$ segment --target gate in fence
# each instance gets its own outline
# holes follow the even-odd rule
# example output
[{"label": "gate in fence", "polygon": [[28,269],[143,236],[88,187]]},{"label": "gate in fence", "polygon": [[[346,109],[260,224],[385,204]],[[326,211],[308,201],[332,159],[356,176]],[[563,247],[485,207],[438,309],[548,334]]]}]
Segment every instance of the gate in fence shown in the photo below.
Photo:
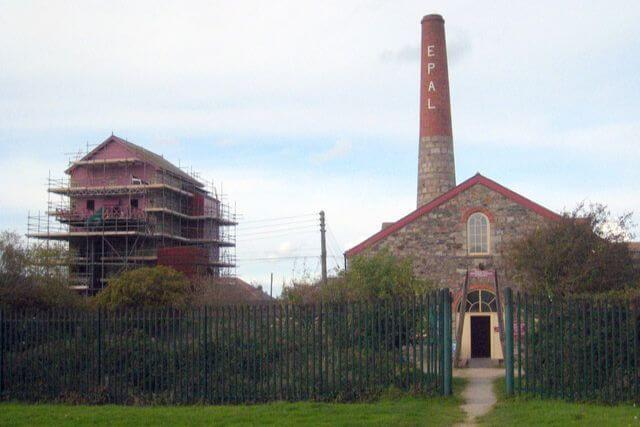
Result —
[{"label": "gate in fence", "polygon": [[553,300],[546,297],[521,294],[513,296],[510,288],[505,290],[505,358],[507,394],[518,394],[525,393],[571,400],[597,400],[609,402],[640,401],[640,378],[639,341],[640,313],[636,304],[629,300],[601,301],[592,298]]},{"label": "gate in fence", "polygon": [[414,300],[387,300],[376,303],[355,303],[304,305],[284,304],[208,307],[186,311],[150,310],[108,312],[94,311],[0,312],[0,396],[5,399],[99,403],[232,403],[334,399],[353,400],[376,393],[390,386],[423,393],[447,395],[451,393],[451,299],[449,291],[439,291]]}]

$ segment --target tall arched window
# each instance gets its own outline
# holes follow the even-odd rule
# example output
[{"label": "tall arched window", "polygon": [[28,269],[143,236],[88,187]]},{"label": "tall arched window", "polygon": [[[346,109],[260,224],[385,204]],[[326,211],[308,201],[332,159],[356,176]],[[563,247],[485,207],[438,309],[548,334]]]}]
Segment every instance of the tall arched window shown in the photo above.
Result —
[{"label": "tall arched window", "polygon": [[489,220],[485,214],[477,212],[469,216],[467,224],[468,246],[468,250],[469,254],[489,254]]}]

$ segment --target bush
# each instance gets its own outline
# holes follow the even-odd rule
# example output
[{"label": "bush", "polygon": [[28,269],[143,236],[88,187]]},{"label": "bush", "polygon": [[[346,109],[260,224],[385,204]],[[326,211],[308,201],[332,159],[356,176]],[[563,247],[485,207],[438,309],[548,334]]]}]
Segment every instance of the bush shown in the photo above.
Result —
[{"label": "bush", "polygon": [[[418,278],[414,273],[412,260],[408,258],[399,258],[385,249],[371,256],[358,256],[353,259],[348,270],[343,274],[343,279],[335,282],[329,290],[333,293],[347,292],[347,296],[359,300],[372,300],[394,298],[408,298],[419,295],[423,295],[431,290],[436,289],[430,281]],[[335,288],[339,286],[345,289],[339,291]]]},{"label": "bush", "polygon": [[578,294],[589,294],[616,291],[637,287],[638,277],[631,254],[625,240],[631,237],[629,215],[613,218],[605,206],[596,204],[587,208],[580,204],[573,212],[563,214],[560,220],[538,229],[511,245],[507,252],[507,262],[514,271],[514,280],[525,291],[550,295],[568,296]]},{"label": "bush", "polygon": [[158,266],[154,267],[144,267],[126,271],[110,279],[106,288],[96,295],[95,300],[98,307],[110,309],[149,307],[185,308],[189,303],[191,294],[190,283],[183,274],[165,266]]},{"label": "bush", "polygon": [[344,301],[374,301],[392,298],[408,298],[425,294],[435,288],[432,282],[416,277],[411,259],[397,257],[386,250],[382,250],[370,256],[365,255],[354,258],[351,262],[348,270],[339,272],[337,276],[329,279],[325,287],[318,283],[294,283],[283,290],[283,298],[293,302],[311,303],[319,300],[339,302]]},{"label": "bush", "polygon": [[225,305],[248,304],[264,303],[273,300],[262,289],[260,286],[254,286],[236,277],[223,277],[201,276],[192,278],[193,305],[198,306],[216,306]]},{"label": "bush", "polygon": [[59,244],[27,246],[24,241],[17,233],[3,231],[0,235],[0,307],[22,309],[33,308],[38,309],[79,307],[83,305],[83,299],[66,286],[66,262],[69,253],[64,246]]}]

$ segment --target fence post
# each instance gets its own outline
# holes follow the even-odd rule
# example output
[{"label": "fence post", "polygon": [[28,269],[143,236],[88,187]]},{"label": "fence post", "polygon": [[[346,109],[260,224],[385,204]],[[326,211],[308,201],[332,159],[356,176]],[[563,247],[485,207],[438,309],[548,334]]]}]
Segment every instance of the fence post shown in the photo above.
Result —
[{"label": "fence post", "polygon": [[445,397],[451,395],[452,391],[451,382],[452,384],[452,323],[451,294],[449,288],[443,290],[444,294],[444,306],[443,308],[445,313],[444,320],[444,393]]},{"label": "fence post", "polygon": [[102,366],[102,347],[101,343],[102,339],[101,322],[102,324],[101,317],[102,309],[99,308],[97,311],[97,329],[96,334],[97,340],[97,352],[96,356],[98,380],[97,385],[101,389],[103,379]]},{"label": "fence post", "polygon": [[444,307],[445,303],[444,298],[444,290],[440,289],[437,295],[438,301],[437,305],[438,311],[438,320],[437,324],[438,342],[439,351],[438,356],[438,369],[439,389],[442,394],[445,395],[444,385],[445,345],[446,344],[445,337],[444,319],[445,317]]},{"label": "fence post", "polygon": [[0,399],[2,398],[4,381],[4,313],[2,309],[0,309]]},{"label": "fence post", "polygon": [[512,291],[510,287],[504,289],[505,305],[505,354],[504,356],[506,372],[506,392],[507,396],[512,396],[514,392],[514,364],[513,360],[514,354],[513,331],[513,310]]}]

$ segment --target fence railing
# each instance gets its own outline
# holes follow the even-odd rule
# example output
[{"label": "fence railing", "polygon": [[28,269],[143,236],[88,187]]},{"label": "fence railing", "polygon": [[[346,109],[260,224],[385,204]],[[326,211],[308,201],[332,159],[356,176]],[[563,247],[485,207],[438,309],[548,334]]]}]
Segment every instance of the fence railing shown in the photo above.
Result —
[{"label": "fence railing", "polygon": [[0,396],[5,399],[99,403],[231,403],[335,399],[354,400],[392,386],[405,390],[431,394],[451,394],[450,295],[442,291],[408,301],[390,300],[375,303],[355,303],[304,305],[284,304],[207,307],[184,311],[164,310],[94,311],[0,312]]},{"label": "fence railing", "polygon": [[511,317],[512,322],[507,322],[507,333],[512,336],[511,344],[506,343],[505,364],[507,368],[507,394],[511,391],[516,394],[527,393],[545,397],[551,397],[572,400],[596,400],[608,402],[640,401],[640,374],[639,343],[640,313],[637,305],[630,301],[601,301],[593,298],[569,299],[551,299],[547,297],[518,294],[512,297],[509,289],[505,294],[505,318]]}]

